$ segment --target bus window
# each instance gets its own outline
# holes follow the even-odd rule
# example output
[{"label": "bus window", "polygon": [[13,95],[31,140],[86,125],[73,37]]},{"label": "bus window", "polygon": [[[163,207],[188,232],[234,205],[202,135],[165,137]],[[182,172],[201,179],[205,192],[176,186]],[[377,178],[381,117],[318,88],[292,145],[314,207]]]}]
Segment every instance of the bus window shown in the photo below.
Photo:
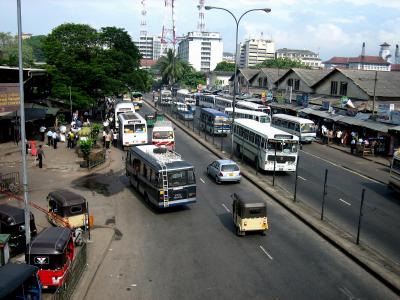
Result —
[{"label": "bus window", "polygon": [[145,132],[145,124],[136,124],[135,127],[135,133],[141,133]]},{"label": "bus window", "polygon": [[310,124],[312,123],[308,124],[301,124],[301,132],[304,133],[314,133],[316,131],[315,128],[314,124]]},{"label": "bus window", "polygon": [[134,133],[135,131],[135,126],[133,125],[125,125],[124,128],[124,133],[130,134],[128,133]]}]

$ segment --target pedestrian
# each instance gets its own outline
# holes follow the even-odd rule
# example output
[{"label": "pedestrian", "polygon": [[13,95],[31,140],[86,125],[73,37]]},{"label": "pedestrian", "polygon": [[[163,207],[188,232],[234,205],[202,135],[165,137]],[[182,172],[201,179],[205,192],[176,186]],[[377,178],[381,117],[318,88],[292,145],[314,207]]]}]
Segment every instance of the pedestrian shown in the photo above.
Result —
[{"label": "pedestrian", "polygon": [[45,139],[45,134],[46,128],[43,124],[39,129],[39,130],[41,137],[41,138],[42,143]]},{"label": "pedestrian", "polygon": [[104,148],[106,144],[106,140],[107,132],[104,128],[102,135],[103,144],[103,148]]},{"label": "pedestrian", "polygon": [[341,144],[342,132],[340,129],[336,131],[336,141],[337,145],[340,145]]},{"label": "pedestrian", "polygon": [[39,148],[37,152],[37,159],[39,164],[39,168],[42,168],[42,164],[44,157],[45,157],[44,152],[42,148],[42,145],[39,145]]},{"label": "pedestrian", "polygon": [[48,142],[48,146],[49,146],[53,145],[52,136],[53,138],[53,133],[50,128],[47,133]]},{"label": "pedestrian", "polygon": [[105,139],[105,145],[106,149],[109,149],[111,140],[112,140],[112,136],[110,132],[106,134]]},{"label": "pedestrian", "polygon": [[52,137],[54,149],[57,149],[57,145],[59,138],[59,136],[57,132],[55,131],[54,130]]},{"label": "pedestrian", "polygon": [[117,147],[118,133],[117,135],[116,129],[113,133],[113,146],[116,147]]},{"label": "pedestrian", "polygon": [[353,137],[350,143],[350,146],[351,154],[354,154],[354,152],[356,148],[356,139],[354,138]]}]

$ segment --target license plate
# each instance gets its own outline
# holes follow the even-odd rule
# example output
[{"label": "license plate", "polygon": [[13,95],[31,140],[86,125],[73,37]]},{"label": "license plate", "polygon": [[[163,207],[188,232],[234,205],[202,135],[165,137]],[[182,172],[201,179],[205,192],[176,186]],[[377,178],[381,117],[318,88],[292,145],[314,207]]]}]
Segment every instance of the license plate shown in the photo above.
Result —
[{"label": "license plate", "polygon": [[229,173],[229,176],[234,176],[234,173]]},{"label": "license plate", "polygon": [[279,168],[279,171],[283,171],[283,168]]}]

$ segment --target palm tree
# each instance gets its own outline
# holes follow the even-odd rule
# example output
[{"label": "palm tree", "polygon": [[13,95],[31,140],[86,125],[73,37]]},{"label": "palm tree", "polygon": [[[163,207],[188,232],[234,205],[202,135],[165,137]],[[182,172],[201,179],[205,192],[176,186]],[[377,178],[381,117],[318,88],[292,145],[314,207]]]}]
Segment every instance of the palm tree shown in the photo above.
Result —
[{"label": "palm tree", "polygon": [[169,83],[167,84],[172,85],[181,79],[187,70],[191,70],[192,68],[189,63],[181,60],[175,55],[175,51],[168,48],[167,55],[162,57],[158,59],[156,65],[159,69],[162,76],[164,82]]}]

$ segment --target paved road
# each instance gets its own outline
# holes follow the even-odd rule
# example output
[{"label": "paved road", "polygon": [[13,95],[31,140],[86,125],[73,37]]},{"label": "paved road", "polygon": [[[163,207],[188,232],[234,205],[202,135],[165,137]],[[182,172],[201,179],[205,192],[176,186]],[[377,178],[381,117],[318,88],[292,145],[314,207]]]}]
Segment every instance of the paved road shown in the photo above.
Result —
[{"label": "paved road", "polygon": [[[119,239],[113,242],[87,294],[87,299],[240,299],[249,297],[257,299],[283,298],[310,299],[333,299],[364,298],[395,299],[394,295],[371,276],[308,228],[244,180],[239,184],[217,185],[204,174],[206,163],[216,158],[177,128],[177,151],[186,159],[195,165],[196,169],[198,189],[198,203],[189,206],[158,212],[148,207],[128,184],[128,180],[123,175],[123,164],[120,170],[114,170],[118,180],[114,179],[116,194],[109,198],[115,211],[115,224],[120,232]],[[236,237],[230,213],[230,193],[243,189],[252,191],[265,199],[268,205],[268,212],[271,228],[266,236],[255,234],[240,238]]]},{"label": "paved road", "polygon": [[[396,194],[383,183],[388,181],[388,168],[358,157],[352,156],[321,144],[314,143],[309,145],[304,145],[300,155],[298,191],[298,199],[316,210],[321,212],[322,197],[325,169],[328,169],[327,193],[325,211],[325,217],[337,224],[344,230],[353,235],[356,239],[362,189],[366,189],[360,240],[389,258],[396,264],[400,266],[400,239],[397,238],[400,231],[400,203]],[[276,184],[291,192],[294,192],[295,173],[277,173]],[[230,151],[230,135],[222,140],[222,146],[225,151]],[[221,143],[220,137],[214,137],[214,142],[219,148]],[[200,135],[211,141],[213,137],[200,132]],[[262,176],[271,179],[271,174],[264,172]],[[197,122],[195,122],[195,132],[198,132]]]}]

